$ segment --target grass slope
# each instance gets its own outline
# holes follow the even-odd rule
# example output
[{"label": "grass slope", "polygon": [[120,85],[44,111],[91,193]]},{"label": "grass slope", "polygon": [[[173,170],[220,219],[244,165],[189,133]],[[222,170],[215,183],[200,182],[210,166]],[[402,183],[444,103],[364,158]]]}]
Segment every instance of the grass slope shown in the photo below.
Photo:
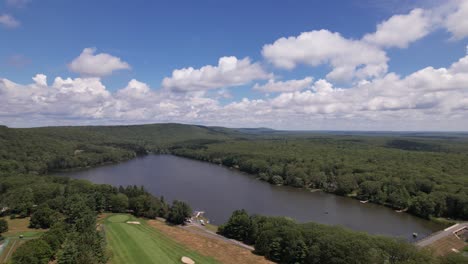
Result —
[{"label": "grass slope", "polygon": [[[133,217],[129,215],[111,215],[104,220],[106,236],[112,254],[111,263],[115,264],[122,263],[163,263],[167,264],[176,263],[180,263],[181,256],[186,256],[191,258],[197,263],[219,263],[211,258],[203,256],[193,251],[187,249],[183,246],[173,241],[153,228],[147,225],[145,220]],[[126,221],[139,221],[141,225],[127,224]]]},{"label": "grass slope", "polygon": [[[2,234],[5,238],[4,242],[0,242],[0,244],[4,243],[5,245],[1,251],[0,249],[0,263],[8,263],[13,253],[19,246],[25,242],[30,239],[34,239],[39,237],[47,230],[35,229],[29,228],[29,218],[22,218],[12,219],[5,217],[3,218],[8,222],[9,228],[8,232]],[[21,234],[24,238],[18,238]]]}]

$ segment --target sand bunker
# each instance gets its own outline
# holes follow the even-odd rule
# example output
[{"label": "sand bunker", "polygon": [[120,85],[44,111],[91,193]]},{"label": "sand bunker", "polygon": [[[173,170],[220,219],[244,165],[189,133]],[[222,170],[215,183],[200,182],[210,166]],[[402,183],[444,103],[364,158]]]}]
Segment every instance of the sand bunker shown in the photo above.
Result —
[{"label": "sand bunker", "polygon": [[181,258],[182,263],[187,264],[195,264],[195,261],[194,261],[190,258],[184,256],[184,257]]},{"label": "sand bunker", "polygon": [[125,223],[130,224],[140,225],[141,223],[137,221],[128,221]]}]

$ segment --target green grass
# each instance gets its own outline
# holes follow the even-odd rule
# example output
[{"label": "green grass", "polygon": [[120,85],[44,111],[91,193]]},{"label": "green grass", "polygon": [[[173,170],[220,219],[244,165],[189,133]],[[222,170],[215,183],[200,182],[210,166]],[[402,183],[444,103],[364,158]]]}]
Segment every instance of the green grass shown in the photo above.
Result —
[{"label": "green grass", "polygon": [[[8,261],[11,257],[14,251],[23,243],[28,240],[38,238],[47,230],[41,229],[35,229],[29,228],[29,218],[21,218],[11,219],[7,217],[2,218],[8,222],[9,227],[9,231],[3,234],[4,238],[9,241],[5,248],[0,252],[0,263],[8,263]],[[19,239],[20,235],[24,236],[23,238]]]},{"label": "green grass", "polygon": [[4,236],[7,237],[18,237],[22,235],[25,238],[34,238],[38,237],[44,233],[46,231],[25,231],[23,232],[18,232],[14,234],[6,235]]},{"label": "green grass", "polygon": [[[111,263],[115,264],[122,263],[156,263],[175,264],[180,262],[182,256],[186,256],[191,258],[197,263],[219,263],[213,259],[201,255],[196,252],[190,250],[172,240],[146,224],[145,220],[126,215],[110,215],[104,222],[106,235],[109,246],[112,253]],[[126,221],[140,221],[140,225],[127,224]]]},{"label": "green grass", "polygon": [[128,221],[129,221],[130,217],[129,215],[113,215],[111,216],[106,219],[108,222],[117,223],[122,223]]},{"label": "green grass", "polygon": [[450,219],[439,217],[430,217],[430,219],[431,221],[439,224],[445,227],[448,227],[463,221],[459,221],[451,219]]}]

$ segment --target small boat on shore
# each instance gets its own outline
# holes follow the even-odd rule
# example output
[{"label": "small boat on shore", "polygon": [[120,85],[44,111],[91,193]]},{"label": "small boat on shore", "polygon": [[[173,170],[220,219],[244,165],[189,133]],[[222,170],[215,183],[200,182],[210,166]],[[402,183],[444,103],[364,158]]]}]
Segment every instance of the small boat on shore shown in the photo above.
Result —
[{"label": "small boat on shore", "polygon": [[361,199],[360,203],[365,204],[369,202],[369,200],[364,200],[366,201],[362,200]]}]

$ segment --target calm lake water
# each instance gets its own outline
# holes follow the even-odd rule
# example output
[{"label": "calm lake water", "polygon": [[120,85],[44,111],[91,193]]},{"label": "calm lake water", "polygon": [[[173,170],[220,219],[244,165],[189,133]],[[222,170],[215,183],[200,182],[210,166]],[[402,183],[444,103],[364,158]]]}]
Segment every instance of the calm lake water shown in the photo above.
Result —
[{"label": "calm lake water", "polygon": [[372,233],[406,238],[411,241],[413,232],[419,233],[418,240],[441,228],[440,226],[428,221],[403,213],[398,213],[388,208],[372,204],[363,204],[355,200],[321,192],[312,192],[295,188],[274,186],[258,180],[251,176],[220,166],[212,164],[169,155],[149,155],[123,163],[99,167],[87,170],[59,173],[73,178],[86,179],[96,183],[103,183],[117,186],[122,185],[143,185],[148,191],[157,196],[163,195],[169,201],[176,199],[189,202],[194,210],[203,210],[212,223],[221,224],[226,221],[234,210],[243,208],[252,213],[273,216],[288,216],[300,222],[306,222],[310,221],[332,225],[341,225],[356,230]]}]

